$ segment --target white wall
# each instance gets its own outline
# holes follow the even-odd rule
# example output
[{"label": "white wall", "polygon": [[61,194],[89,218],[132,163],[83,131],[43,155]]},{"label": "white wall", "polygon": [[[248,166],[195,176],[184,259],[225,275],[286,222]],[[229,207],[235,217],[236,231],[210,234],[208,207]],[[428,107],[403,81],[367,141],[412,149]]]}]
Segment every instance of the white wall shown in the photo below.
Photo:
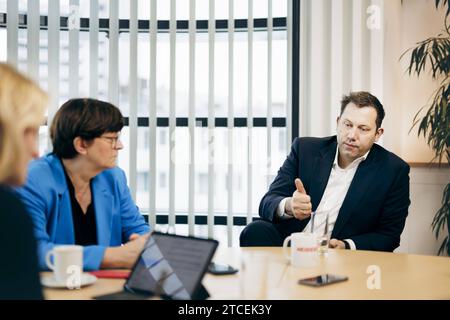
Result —
[{"label": "white wall", "polygon": [[[385,64],[384,83],[384,104],[386,108],[385,133],[384,146],[399,155],[406,161],[412,163],[428,163],[433,157],[433,152],[427,145],[423,137],[417,138],[417,128],[409,132],[415,115],[420,107],[424,106],[439,83],[431,79],[429,72],[424,73],[419,77],[409,75],[406,71],[410,57],[409,53],[399,61],[399,57],[407,50],[413,47],[419,42],[442,32],[444,25],[444,10],[435,10],[434,0],[404,0],[403,4],[398,1],[385,1],[385,16],[384,27],[385,46],[384,57]],[[434,215],[441,205],[442,195],[445,186],[450,180],[450,168],[421,168],[412,166],[410,177],[411,181],[411,205],[399,252],[404,252],[433,255],[437,253],[445,232],[441,234],[440,239],[436,240],[432,232],[431,225]]]},{"label": "white wall", "polygon": [[385,125],[386,133],[384,141],[385,146],[402,157],[407,162],[429,162],[433,156],[433,152],[426,144],[423,138],[418,138],[416,129],[409,133],[415,115],[420,108],[425,105],[439,82],[431,80],[429,71],[422,74],[418,79],[416,75],[410,76],[406,71],[410,57],[409,53],[399,61],[400,56],[407,50],[413,47],[419,42],[442,32],[444,25],[444,11],[435,9],[434,0],[404,0],[402,5],[399,1],[385,1],[385,24],[384,79],[384,104],[386,108],[386,116]]},{"label": "white wall", "polygon": [[445,235],[441,232],[440,238],[436,240],[432,231],[431,226],[432,221],[435,214],[440,207],[444,187],[450,180],[450,170],[444,170],[436,168],[412,168],[410,175],[410,188],[411,204],[404,231],[401,238],[401,244],[397,251],[419,254],[434,255],[438,252],[439,247]]}]

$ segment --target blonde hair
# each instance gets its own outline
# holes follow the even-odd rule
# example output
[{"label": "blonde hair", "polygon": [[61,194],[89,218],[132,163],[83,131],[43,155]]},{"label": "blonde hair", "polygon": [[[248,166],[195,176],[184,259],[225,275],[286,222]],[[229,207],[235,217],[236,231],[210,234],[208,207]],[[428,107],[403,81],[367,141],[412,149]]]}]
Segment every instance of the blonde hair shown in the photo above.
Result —
[{"label": "blonde hair", "polygon": [[23,140],[25,130],[30,129],[38,129],[41,124],[43,124],[45,110],[47,106],[48,98],[47,94],[29,79],[23,75],[19,73],[12,67],[4,63],[0,63],[0,184],[5,183],[19,174],[17,164],[23,162],[27,152],[24,145]]}]

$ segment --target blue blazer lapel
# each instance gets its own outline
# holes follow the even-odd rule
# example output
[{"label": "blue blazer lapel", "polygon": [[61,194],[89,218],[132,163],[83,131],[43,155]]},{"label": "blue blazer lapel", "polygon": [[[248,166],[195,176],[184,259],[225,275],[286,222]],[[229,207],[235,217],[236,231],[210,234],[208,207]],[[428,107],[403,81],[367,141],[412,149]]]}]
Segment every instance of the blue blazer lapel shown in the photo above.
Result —
[{"label": "blue blazer lapel", "polygon": [[[59,231],[54,234],[55,239],[51,239],[55,242],[71,244],[75,243],[74,229],[73,225],[72,210],[69,193],[63,167],[61,161],[52,154],[48,154],[47,159],[53,172],[56,190],[58,194],[58,216],[54,218],[54,228]],[[108,193],[107,184],[97,177],[93,178],[92,189],[96,217],[97,231],[97,239],[99,245],[109,246],[110,242],[112,223],[112,208],[113,202],[112,195]]]},{"label": "blue blazer lapel", "polygon": [[71,244],[75,243],[74,228],[73,224],[72,209],[70,200],[70,196],[68,190],[62,194],[58,194],[58,199],[59,203],[58,208],[57,226],[56,230],[58,230],[55,236],[54,242],[59,243]]},{"label": "blue blazer lapel", "polygon": [[322,197],[324,193],[331,171],[334,160],[337,147],[337,142],[335,142],[326,147],[322,151],[316,159],[311,174],[312,175],[309,194],[311,198],[312,210],[315,211],[320,203]]},{"label": "blue blazer lapel", "polygon": [[351,183],[340,210],[332,232],[332,237],[339,238],[339,234],[340,233],[350,217],[358,208],[362,208],[361,203],[365,195],[367,196],[366,190],[369,190],[370,186],[379,174],[378,173],[380,166],[376,167],[377,161],[377,150],[373,147],[366,160],[360,163]]},{"label": "blue blazer lapel", "polygon": [[[50,165],[54,179],[56,191],[58,195],[57,202],[58,200],[57,207],[58,207],[57,216],[53,217],[52,231],[49,230],[53,237],[52,241],[58,243],[73,244],[75,241],[73,225],[72,211],[68,189],[63,167],[59,158],[52,154],[48,154],[46,158]],[[58,229],[58,232],[54,231]]]},{"label": "blue blazer lapel", "polygon": [[92,185],[92,191],[94,198],[94,204],[96,219],[97,231],[97,235],[98,245],[109,246],[111,238],[113,200],[112,196],[108,191],[106,187],[98,177],[93,178]]}]

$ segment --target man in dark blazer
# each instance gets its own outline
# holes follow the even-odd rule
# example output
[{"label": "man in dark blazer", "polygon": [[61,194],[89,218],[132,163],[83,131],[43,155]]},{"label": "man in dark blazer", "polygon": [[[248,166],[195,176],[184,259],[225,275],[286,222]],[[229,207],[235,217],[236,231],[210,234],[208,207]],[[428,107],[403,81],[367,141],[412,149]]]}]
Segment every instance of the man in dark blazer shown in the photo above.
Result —
[{"label": "man in dark blazer", "polygon": [[384,115],[383,107],[376,97],[367,92],[352,92],[341,101],[341,113],[337,120],[337,136],[322,138],[295,138],[291,151],[260,203],[259,214],[262,219],[250,223],[242,232],[240,238],[241,246],[281,246],[284,239],[292,233],[311,229],[311,214],[314,214],[314,231],[320,233],[325,230],[326,215],[328,218],[328,227],[331,231],[330,247],[335,248],[386,251],[393,251],[400,243],[400,236],[404,227],[410,203],[409,194],[409,165],[396,156],[375,143],[383,133],[381,126]]}]

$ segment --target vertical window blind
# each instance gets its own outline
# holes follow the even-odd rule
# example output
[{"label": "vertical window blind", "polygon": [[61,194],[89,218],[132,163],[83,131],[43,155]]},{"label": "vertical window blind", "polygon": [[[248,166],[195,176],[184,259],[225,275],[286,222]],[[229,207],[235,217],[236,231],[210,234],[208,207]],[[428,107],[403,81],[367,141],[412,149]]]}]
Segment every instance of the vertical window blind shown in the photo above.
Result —
[{"label": "vertical window blind", "polygon": [[[288,153],[292,138],[298,135],[298,100],[292,87],[293,83],[298,85],[298,58],[298,41],[293,41],[298,33],[298,0],[229,1],[219,0],[109,0],[36,0],[22,1],[0,0],[0,44],[5,53],[2,57],[39,82],[49,93],[51,98],[47,118],[49,124],[59,106],[71,97],[92,97],[110,101],[121,109],[127,122],[120,136],[125,146],[120,155],[118,165],[126,172],[131,193],[143,213],[148,215],[149,222],[159,230],[222,239],[230,246],[237,245],[239,230],[257,215],[259,202]],[[51,151],[46,125],[42,127],[40,141],[41,154]]]}]

